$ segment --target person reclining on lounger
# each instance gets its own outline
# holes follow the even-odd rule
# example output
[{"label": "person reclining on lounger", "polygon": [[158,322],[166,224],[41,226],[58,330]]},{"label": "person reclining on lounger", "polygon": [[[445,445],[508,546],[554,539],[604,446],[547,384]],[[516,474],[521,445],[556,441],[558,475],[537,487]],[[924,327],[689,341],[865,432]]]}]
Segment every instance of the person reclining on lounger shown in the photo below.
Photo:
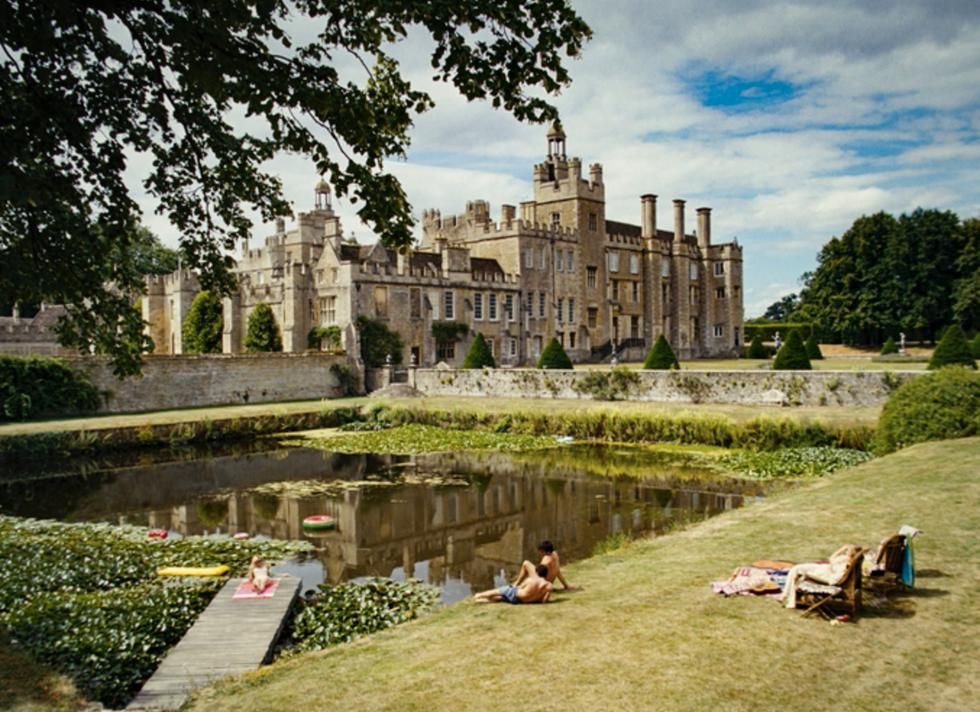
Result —
[{"label": "person reclining on lounger", "polygon": [[252,558],[248,571],[247,578],[253,589],[257,593],[263,593],[270,583],[269,574],[269,568],[263,557],[257,555]]},{"label": "person reclining on lounger", "polygon": [[549,601],[552,590],[552,585],[546,578],[549,569],[544,565],[538,565],[532,575],[526,577],[520,585],[509,584],[498,589],[492,589],[475,594],[474,598],[475,602],[505,602],[513,604],[545,603]]},{"label": "person reclining on lounger", "polygon": [[[552,585],[557,578],[561,582],[565,590],[576,590],[582,587],[571,585],[564,577],[561,572],[559,555],[554,546],[548,539],[539,544],[538,551],[541,556],[539,564],[547,567],[548,572],[545,577]],[[525,578],[534,574],[536,565],[526,559],[522,564],[520,572],[514,582],[515,585],[520,585]]]},{"label": "person reclining on lounger", "polygon": [[788,572],[783,598],[786,608],[794,609],[796,605],[796,593],[798,585],[805,579],[828,585],[837,585],[841,583],[852,561],[862,552],[864,548],[849,544],[843,546],[832,554],[828,563],[803,563],[794,565]]}]

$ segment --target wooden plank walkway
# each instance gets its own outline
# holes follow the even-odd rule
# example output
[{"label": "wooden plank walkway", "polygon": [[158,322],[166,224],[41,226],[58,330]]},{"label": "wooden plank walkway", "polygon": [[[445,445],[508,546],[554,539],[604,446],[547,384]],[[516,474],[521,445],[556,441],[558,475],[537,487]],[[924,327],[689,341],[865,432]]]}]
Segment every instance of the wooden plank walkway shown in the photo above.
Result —
[{"label": "wooden plank walkway", "polygon": [[243,579],[237,578],[229,580],[181,640],[170,652],[126,709],[131,710],[175,710],[183,704],[191,691],[224,676],[239,674],[256,669],[267,660],[282,629],[288,613],[300,590],[302,580],[284,574],[273,598],[242,599],[234,600],[233,595]]}]

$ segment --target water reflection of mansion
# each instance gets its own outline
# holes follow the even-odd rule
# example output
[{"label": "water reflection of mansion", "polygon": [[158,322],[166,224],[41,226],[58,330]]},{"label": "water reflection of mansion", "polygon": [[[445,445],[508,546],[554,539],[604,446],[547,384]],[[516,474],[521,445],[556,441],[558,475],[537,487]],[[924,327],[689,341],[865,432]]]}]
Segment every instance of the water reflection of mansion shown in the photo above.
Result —
[{"label": "water reflection of mansion", "polygon": [[[492,585],[494,575],[502,569],[513,572],[521,560],[534,555],[536,544],[543,539],[553,539],[568,560],[587,556],[597,543],[618,532],[633,535],[661,530],[671,522],[741,506],[744,496],[734,491],[703,491],[697,486],[666,488],[661,484],[631,480],[604,480],[567,472],[553,477],[554,467],[538,463],[515,463],[511,455],[429,455],[424,462],[425,472],[475,473],[472,486],[391,485],[351,488],[335,498],[288,495],[276,496],[233,493],[209,523],[201,520],[210,513],[198,501],[153,511],[148,523],[193,535],[217,530],[240,531],[282,539],[309,539],[316,547],[328,582],[335,583],[362,576],[416,575],[436,584],[458,578],[476,587]],[[365,456],[339,456],[329,472],[308,473],[304,477],[362,479],[372,469]],[[339,520],[337,530],[313,534],[304,533],[301,522],[306,516],[327,513]],[[420,466],[414,459],[404,464],[410,469]],[[303,479],[293,468],[290,479]],[[274,474],[267,481],[284,479]],[[418,570],[425,561],[424,576]]]}]

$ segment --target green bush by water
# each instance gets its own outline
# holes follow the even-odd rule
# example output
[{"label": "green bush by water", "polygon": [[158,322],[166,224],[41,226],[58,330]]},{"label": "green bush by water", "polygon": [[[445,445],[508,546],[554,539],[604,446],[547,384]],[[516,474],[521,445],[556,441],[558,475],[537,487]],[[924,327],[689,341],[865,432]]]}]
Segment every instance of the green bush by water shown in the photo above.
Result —
[{"label": "green bush by water", "polygon": [[0,356],[0,422],[45,417],[71,415],[96,411],[100,405],[99,393],[86,376],[72,369],[58,359],[42,357],[30,357]]},{"label": "green bush by water", "polygon": [[296,615],[292,628],[293,647],[289,652],[305,652],[318,650],[366,635],[418,617],[433,607],[439,598],[439,590],[414,579],[404,583],[375,577],[364,583],[345,583],[337,586],[321,585],[319,594]]},{"label": "green bush by water", "polygon": [[885,454],[916,443],[932,440],[966,437],[980,433],[980,373],[959,366],[950,366],[907,381],[894,391],[883,407],[873,445],[876,454]]}]

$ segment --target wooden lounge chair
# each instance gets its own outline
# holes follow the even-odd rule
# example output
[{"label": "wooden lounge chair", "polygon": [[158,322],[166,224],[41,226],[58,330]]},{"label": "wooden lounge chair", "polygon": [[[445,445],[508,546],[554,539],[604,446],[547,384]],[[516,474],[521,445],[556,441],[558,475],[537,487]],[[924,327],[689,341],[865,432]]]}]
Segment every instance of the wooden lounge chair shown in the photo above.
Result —
[{"label": "wooden lounge chair", "polygon": [[906,537],[900,534],[894,534],[882,540],[878,548],[873,566],[868,574],[864,579],[864,585],[879,595],[883,595],[897,586],[904,585],[901,580],[903,563],[907,542]]},{"label": "wooden lounge chair", "polygon": [[851,616],[852,620],[856,620],[861,604],[862,578],[861,563],[864,551],[860,549],[849,561],[842,580],[837,585],[828,585],[806,580],[801,581],[797,587],[798,601],[808,606],[803,614],[804,618],[815,611],[828,620],[833,617],[831,610],[843,610]]}]

